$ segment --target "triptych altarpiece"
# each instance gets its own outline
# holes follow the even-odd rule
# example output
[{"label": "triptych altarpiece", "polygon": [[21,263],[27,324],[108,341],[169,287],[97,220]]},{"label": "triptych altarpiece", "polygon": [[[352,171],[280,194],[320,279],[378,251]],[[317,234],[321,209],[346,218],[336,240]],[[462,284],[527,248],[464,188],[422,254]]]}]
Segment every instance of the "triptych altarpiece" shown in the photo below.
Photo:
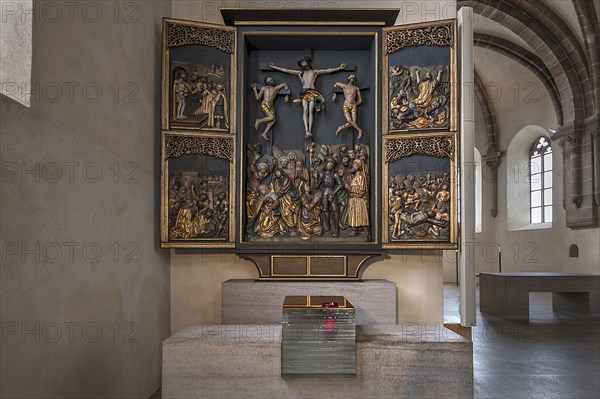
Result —
[{"label": "triptych altarpiece", "polygon": [[[169,19],[163,21],[161,233],[161,246],[168,248],[197,248],[230,250],[254,260],[261,278],[358,279],[366,259],[386,252],[407,249],[455,249],[457,244],[457,154],[456,27],[454,19],[415,25],[393,26],[395,15],[379,18],[389,9],[373,14],[345,12],[321,22],[308,21],[268,20],[233,12],[223,13],[225,21],[235,27]],[[359,18],[368,14],[368,22]]]}]

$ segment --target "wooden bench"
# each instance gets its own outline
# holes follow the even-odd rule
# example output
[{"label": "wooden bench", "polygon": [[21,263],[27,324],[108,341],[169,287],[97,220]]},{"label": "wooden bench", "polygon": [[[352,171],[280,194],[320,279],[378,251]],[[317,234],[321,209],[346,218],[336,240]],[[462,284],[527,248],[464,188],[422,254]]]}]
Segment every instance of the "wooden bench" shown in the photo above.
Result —
[{"label": "wooden bench", "polygon": [[577,315],[592,319],[600,319],[600,275],[552,272],[523,272],[519,273],[480,273],[480,311],[510,320],[529,320],[529,292],[552,292],[552,305],[555,312]]}]

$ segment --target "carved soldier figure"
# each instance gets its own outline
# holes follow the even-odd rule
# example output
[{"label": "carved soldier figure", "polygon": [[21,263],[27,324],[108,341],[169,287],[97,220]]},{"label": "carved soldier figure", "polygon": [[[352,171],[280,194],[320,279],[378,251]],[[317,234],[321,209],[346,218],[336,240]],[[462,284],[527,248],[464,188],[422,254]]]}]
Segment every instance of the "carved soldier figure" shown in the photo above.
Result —
[{"label": "carved soldier figure", "polygon": [[225,93],[225,89],[222,85],[218,85],[217,87],[215,96],[213,101],[214,107],[213,116],[214,120],[213,125],[214,127],[223,129],[229,127],[228,114],[228,110],[227,101]]},{"label": "carved soldier figure", "polygon": [[[260,135],[267,141],[269,141],[267,134],[272,128],[276,120],[274,105],[274,102],[280,90],[289,88],[286,83],[274,86],[274,80],[272,76],[267,76],[265,79],[265,86],[258,90],[254,83],[251,88],[254,92],[256,100],[261,101],[261,108],[266,117],[256,119],[255,124],[255,128],[258,132],[261,123],[267,123],[265,129]],[[288,102],[288,96],[286,96],[285,101]]]},{"label": "carved soldier figure", "polygon": [[[336,137],[340,132],[340,131],[346,128],[352,127],[357,130],[358,134],[357,138],[361,139],[363,131],[357,124],[357,112],[358,106],[362,104],[362,97],[359,88],[355,85],[356,81],[356,74],[352,73],[348,75],[346,84],[339,82],[335,83],[334,87],[338,87],[342,89],[345,97],[343,108],[343,113],[348,123],[338,126],[336,133]],[[334,92],[332,101],[337,101],[337,93]]]},{"label": "carved soldier figure", "polygon": [[222,233],[226,237],[228,233],[227,224],[229,213],[229,205],[227,199],[227,195],[225,192],[221,192],[217,195],[217,199],[215,209],[215,215],[217,222],[217,226],[215,232],[215,237]]},{"label": "carved soldier figure", "polygon": [[322,211],[323,231],[327,231],[331,230],[331,223],[330,216],[333,215],[333,237],[339,237],[339,218],[338,193],[343,187],[343,183],[341,178],[335,171],[335,160],[329,156],[326,160],[323,172],[319,173],[318,183],[318,187],[322,188]]},{"label": "carved soldier figure", "polygon": [[345,62],[338,67],[323,69],[314,69],[312,66],[312,57],[306,56],[297,61],[300,69],[296,70],[280,67],[271,63],[270,67],[281,72],[298,76],[301,82],[303,89],[300,99],[294,100],[294,102],[301,102],[303,107],[303,120],[305,128],[305,138],[312,137],[312,130],[314,114],[314,110],[320,111],[324,102],[323,96],[316,90],[315,85],[316,80],[319,75],[333,73],[347,68]]}]

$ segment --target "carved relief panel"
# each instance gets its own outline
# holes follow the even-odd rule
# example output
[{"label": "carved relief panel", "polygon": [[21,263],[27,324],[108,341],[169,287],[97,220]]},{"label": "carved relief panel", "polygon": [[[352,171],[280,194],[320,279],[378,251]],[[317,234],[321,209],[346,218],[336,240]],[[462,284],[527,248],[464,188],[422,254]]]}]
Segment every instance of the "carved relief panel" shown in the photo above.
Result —
[{"label": "carved relief panel", "polygon": [[[259,267],[261,279],[288,276],[322,278],[358,278],[364,261],[385,249],[422,248],[455,248],[457,240],[457,166],[456,37],[455,20],[386,28],[379,24],[310,24],[261,24],[253,22],[233,27],[167,19],[163,23],[161,231],[161,245],[174,248],[231,248],[241,255],[268,256]],[[304,257],[297,267],[282,259],[289,255]],[[335,267],[322,260],[337,257]],[[352,252],[358,259],[348,263]]]},{"label": "carved relief panel", "polygon": [[456,83],[456,32],[454,20],[431,23],[402,26],[384,29],[384,46],[383,69],[384,73],[383,104],[384,134],[417,131],[447,130],[452,131],[456,130],[457,120]]}]

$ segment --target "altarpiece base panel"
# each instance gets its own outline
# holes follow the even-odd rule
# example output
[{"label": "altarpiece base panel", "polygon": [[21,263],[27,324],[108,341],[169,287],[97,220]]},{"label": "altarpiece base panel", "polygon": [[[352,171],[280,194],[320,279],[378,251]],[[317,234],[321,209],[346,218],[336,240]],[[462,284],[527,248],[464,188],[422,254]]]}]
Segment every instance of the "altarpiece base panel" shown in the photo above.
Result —
[{"label": "altarpiece base panel", "polygon": [[[243,20],[255,14],[229,11],[224,14],[237,26],[221,26],[165,18],[163,28],[161,246],[179,248],[229,249],[256,262],[260,279],[359,279],[367,260],[390,250],[456,248],[457,238],[457,173],[456,30],[454,20],[384,28],[398,10],[370,13],[345,10],[330,23],[305,20],[292,24]],[[361,21],[361,17],[372,17],[378,20]],[[339,22],[343,15],[350,20]]]}]

